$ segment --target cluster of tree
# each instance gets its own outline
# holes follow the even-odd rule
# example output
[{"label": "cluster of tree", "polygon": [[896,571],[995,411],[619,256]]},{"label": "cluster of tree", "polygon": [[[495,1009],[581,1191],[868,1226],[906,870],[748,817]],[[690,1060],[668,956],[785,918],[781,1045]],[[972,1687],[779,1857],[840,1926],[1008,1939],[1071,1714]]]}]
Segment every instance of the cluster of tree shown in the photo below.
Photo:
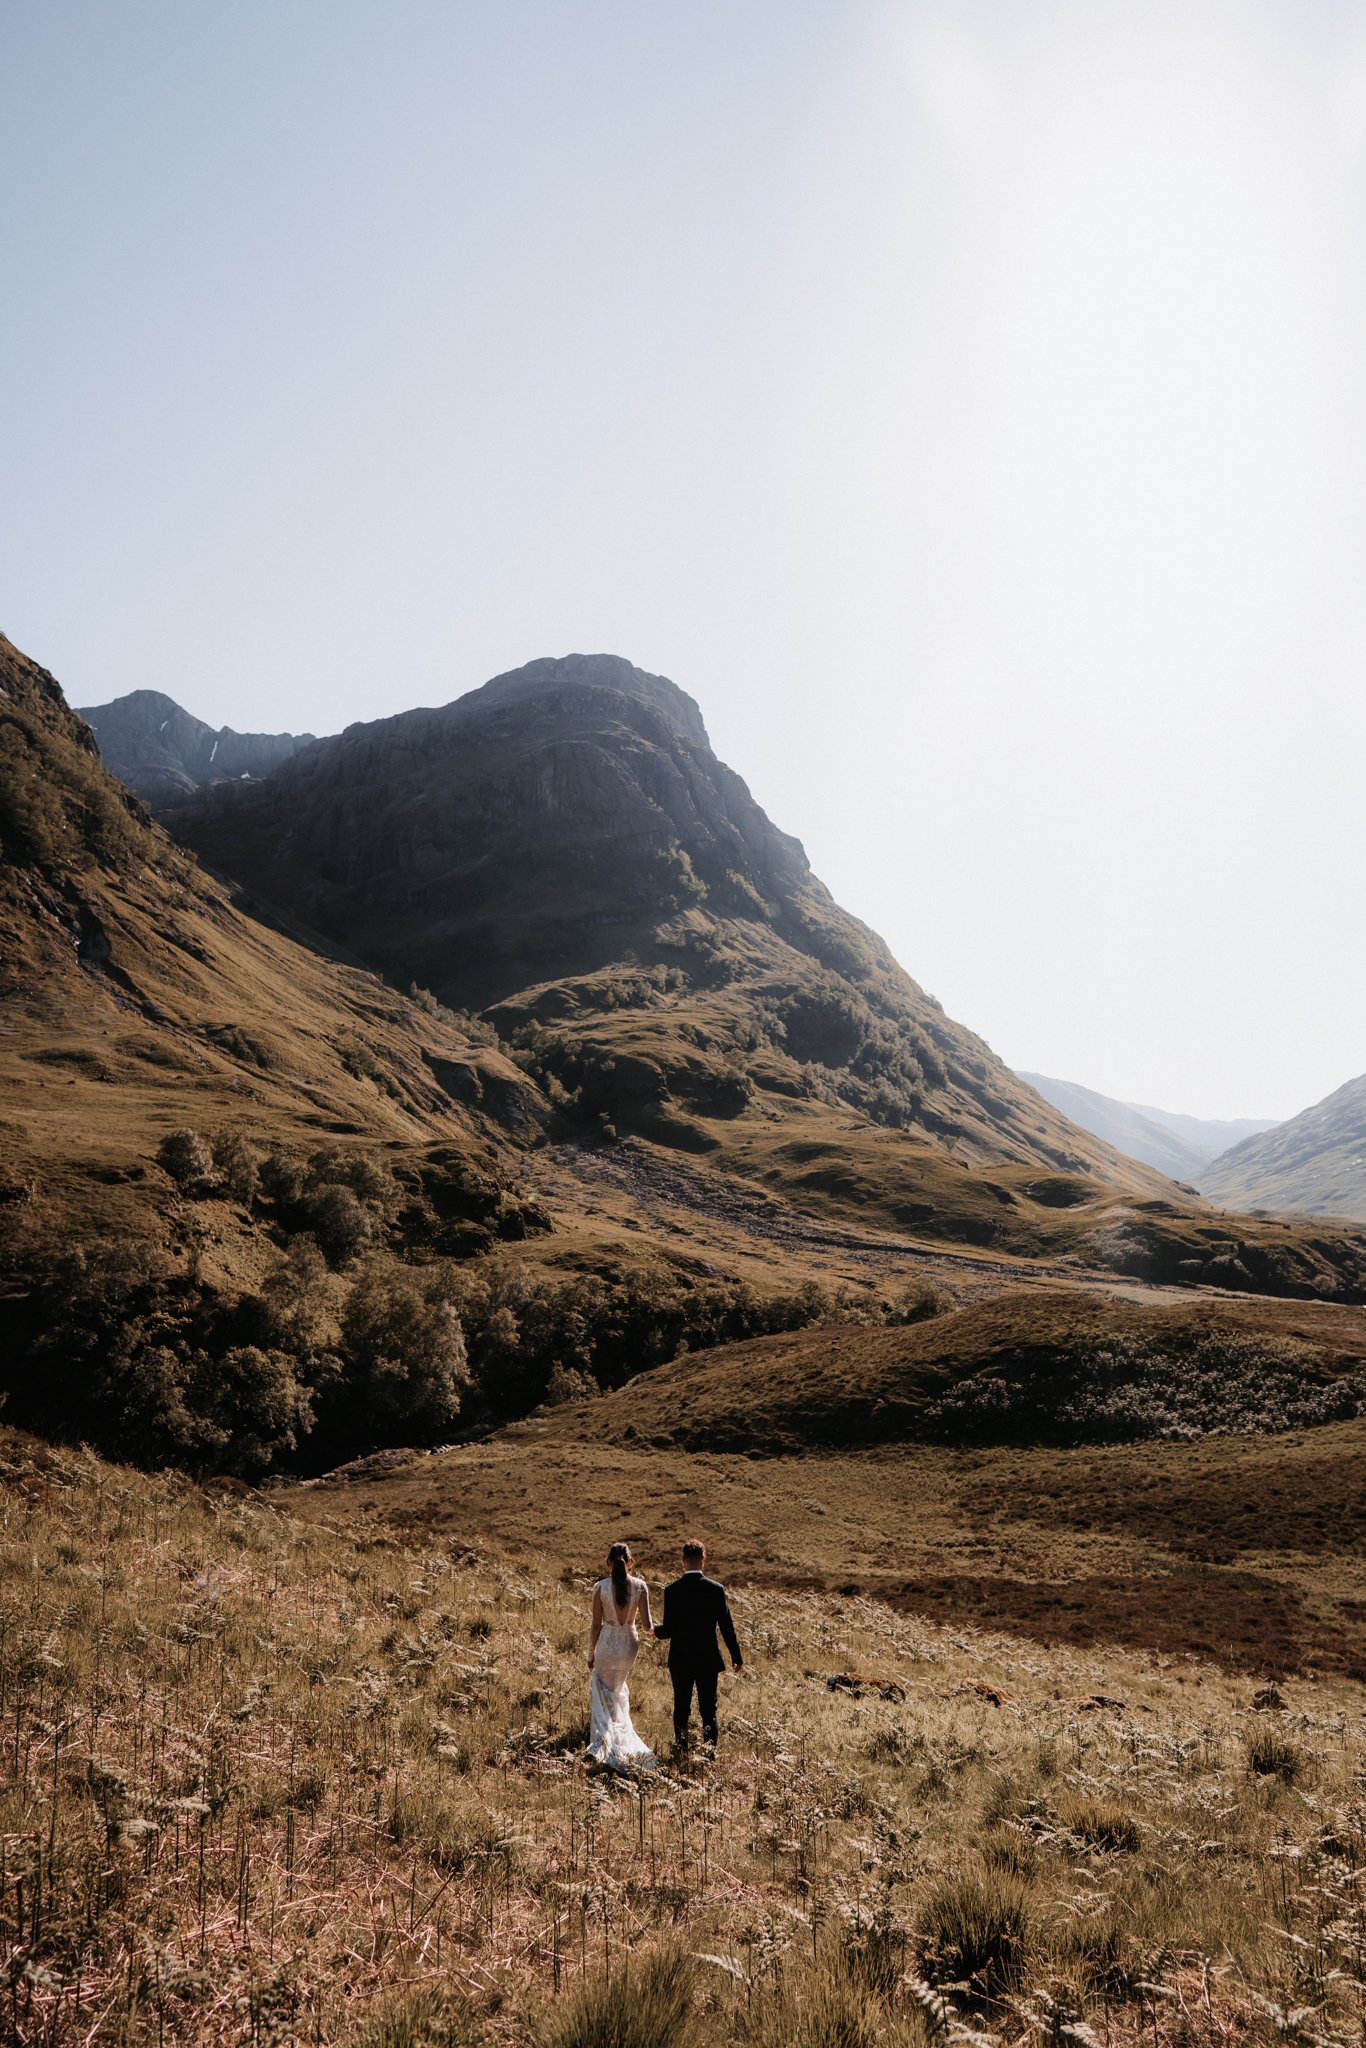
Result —
[{"label": "cluster of tree", "polygon": [[366,1150],[327,1145],[304,1157],[278,1150],[264,1150],[237,1130],[211,1136],[187,1128],[170,1134],[158,1146],[157,1162],[187,1199],[231,1198],[283,1240],[305,1233],[314,1239],[329,1263],[340,1270],[391,1241],[465,1256],[486,1249],[498,1239],[521,1239],[551,1227],[537,1202],[500,1183],[449,1145],[430,1148],[424,1160],[399,1179],[384,1159]]},{"label": "cluster of tree", "polygon": [[210,1137],[185,1128],[168,1135],[158,1147],[157,1162],[185,1196],[227,1195],[249,1209],[265,1205],[285,1233],[309,1232],[330,1262],[341,1267],[362,1254],[376,1241],[399,1207],[400,1191],[389,1167],[370,1152],[324,1147],[305,1159],[279,1151],[262,1152],[241,1132],[229,1131]]},{"label": "cluster of tree", "polygon": [[318,1469],[387,1445],[441,1443],[463,1422],[508,1419],[550,1401],[584,1398],[694,1348],[823,1321],[917,1321],[945,1304],[925,1287],[882,1298],[832,1293],[814,1284],[763,1296],[739,1281],[694,1278],[660,1262],[605,1276],[559,1276],[503,1260],[405,1262],[377,1248],[339,1268],[311,1233],[297,1234],[258,1289],[227,1296],[148,1245],[76,1249],[38,1274],[32,1339],[7,1375],[11,1417],[44,1433],[88,1441],[130,1462],[257,1477],[272,1469]]},{"label": "cluster of tree", "polygon": [[46,1434],[81,1439],[130,1462],[252,1477],[299,1460],[311,1444],[324,1459],[391,1442],[436,1441],[456,1423],[469,1382],[466,1344],[451,1285],[455,1266],[410,1267],[380,1251],[339,1275],[310,1234],[295,1237],[259,1291],[228,1295],[174,1266],[161,1249],[142,1244],[77,1248],[56,1260],[39,1279],[33,1339],[9,1376],[9,1414]]}]

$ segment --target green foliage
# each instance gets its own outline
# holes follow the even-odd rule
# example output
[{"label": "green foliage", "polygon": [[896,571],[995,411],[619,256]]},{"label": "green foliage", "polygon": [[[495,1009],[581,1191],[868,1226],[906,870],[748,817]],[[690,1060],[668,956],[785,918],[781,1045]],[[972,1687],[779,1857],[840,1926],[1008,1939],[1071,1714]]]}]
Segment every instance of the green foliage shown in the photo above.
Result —
[{"label": "green foliage", "polygon": [[197,1473],[216,1471],[254,1478],[296,1450],[312,1424],[312,1396],[286,1352],[233,1342],[225,1332],[210,1349],[202,1339],[213,1336],[190,1285],[170,1275],[152,1248],[134,1245],[80,1251],[60,1261],[51,1283],[43,1332],[34,1348],[40,1373],[19,1383],[20,1409],[57,1434],[87,1438],[118,1457],[140,1465],[174,1464]]},{"label": "green foliage", "polygon": [[350,1290],[341,1322],[341,1348],[346,1370],[336,1395],[354,1435],[392,1440],[394,1434],[433,1438],[448,1430],[458,1416],[468,1375],[465,1337],[451,1291],[451,1275],[444,1269],[417,1270],[378,1260],[362,1271]]},{"label": "green foliage", "polygon": [[1366,1379],[1359,1375],[1322,1379],[1320,1353],[1300,1341],[1224,1331],[1200,1333],[1181,1345],[1143,1336],[1113,1335],[1101,1350],[1039,1346],[961,1381],[925,1410],[926,1433],[941,1440],[971,1442],[1031,1441],[1063,1444],[1193,1438],[1209,1435],[1278,1433],[1366,1413]]},{"label": "green foliage", "polygon": [[369,1248],[374,1236],[374,1221],[369,1210],[348,1186],[325,1183],[310,1190],[305,1201],[307,1218],[316,1241],[333,1265],[344,1266]]},{"label": "green foliage", "polygon": [[250,1206],[257,1194],[259,1185],[259,1156],[255,1147],[237,1131],[225,1131],[214,1136],[211,1141],[212,1163],[214,1175],[227,1193],[246,1206]]},{"label": "green foliage", "polygon": [[338,1341],[336,1293],[342,1283],[334,1283],[326,1260],[315,1238],[303,1233],[293,1238],[281,1259],[264,1280],[256,1305],[266,1341],[290,1353],[316,1375],[320,1365],[335,1349]]},{"label": "green foliage", "polygon": [[162,1140],[157,1150],[157,1162],[182,1192],[189,1194],[207,1191],[215,1181],[215,1164],[213,1150],[208,1140],[200,1133],[186,1128],[172,1133]]},{"label": "green foliage", "polygon": [[498,1034],[485,1020],[467,1009],[452,1009],[440,1001],[429,988],[419,986],[415,981],[410,982],[407,993],[412,1004],[425,1015],[453,1026],[472,1042],[489,1047],[499,1044]]},{"label": "green foliage", "polygon": [[346,1266],[372,1247],[389,1227],[398,1205],[399,1189],[387,1165],[368,1151],[331,1146],[314,1151],[304,1162],[294,1155],[272,1150],[258,1163],[258,1187],[287,1232],[308,1231],[334,1267]]}]

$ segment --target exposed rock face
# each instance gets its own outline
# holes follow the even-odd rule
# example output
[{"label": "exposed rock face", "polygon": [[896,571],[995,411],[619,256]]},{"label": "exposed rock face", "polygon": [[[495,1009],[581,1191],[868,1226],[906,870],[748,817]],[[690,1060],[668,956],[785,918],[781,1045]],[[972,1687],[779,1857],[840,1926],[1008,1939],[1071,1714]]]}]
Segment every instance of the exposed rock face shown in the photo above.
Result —
[{"label": "exposed rock face", "polygon": [[[884,1155],[852,1170],[850,1150],[896,1131],[920,1134],[957,1190],[970,1163],[993,1161],[1117,1180],[1156,1194],[1168,1184],[1117,1157],[1023,1088],[978,1037],[952,1021],[897,965],[881,940],[832,901],[795,839],[777,829],[710,746],[698,706],[672,683],[611,656],[535,661],[446,706],[356,726],[293,757],[263,784],[220,784],[167,814],[172,827],[221,871],[402,985],[414,980],[454,1007],[482,1010],[535,1057],[537,1078],[572,1097],[579,1111],[676,1147],[713,1152],[757,1121],[766,1138],[791,1124],[791,1149],[768,1177],[796,1180],[815,1199],[838,1187],[857,1205],[866,1172],[883,1172]],[[974,1187],[970,1215],[928,1198],[898,1204],[901,1222],[997,1241],[1015,1197]]]},{"label": "exposed rock face", "polygon": [[265,777],[314,739],[312,734],[239,734],[228,726],[215,730],[160,692],[140,689],[104,705],[79,710],[94,733],[105,765],[129,788],[158,810],[216,781]]},{"label": "exposed rock face", "polygon": [[1361,1075],[1291,1119],[1226,1151],[1198,1176],[1200,1188],[1217,1201],[1231,1206],[1347,1217],[1366,1221],[1366,1075]]},{"label": "exposed rock face", "polygon": [[698,706],[675,685],[611,656],[535,661],[446,706],[353,726],[288,761],[264,785],[225,785],[168,814],[176,831],[214,862],[401,981],[416,979],[450,1002],[479,1008],[548,978],[605,964],[652,940],[657,920],[706,898],[765,916],[764,904],[787,905],[811,877],[801,846],[771,824],[741,780],[712,754]]}]

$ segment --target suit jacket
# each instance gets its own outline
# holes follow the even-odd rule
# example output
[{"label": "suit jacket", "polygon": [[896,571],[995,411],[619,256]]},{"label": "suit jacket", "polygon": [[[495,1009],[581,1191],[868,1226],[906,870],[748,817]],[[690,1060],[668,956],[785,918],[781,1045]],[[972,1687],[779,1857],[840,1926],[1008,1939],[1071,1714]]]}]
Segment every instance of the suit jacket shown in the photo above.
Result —
[{"label": "suit jacket", "polygon": [[724,1663],[717,1640],[718,1629],[734,1664],[738,1665],[743,1661],[723,1585],[696,1572],[683,1575],[665,1588],[663,1614],[655,1634],[669,1641],[669,1671],[723,1671]]}]

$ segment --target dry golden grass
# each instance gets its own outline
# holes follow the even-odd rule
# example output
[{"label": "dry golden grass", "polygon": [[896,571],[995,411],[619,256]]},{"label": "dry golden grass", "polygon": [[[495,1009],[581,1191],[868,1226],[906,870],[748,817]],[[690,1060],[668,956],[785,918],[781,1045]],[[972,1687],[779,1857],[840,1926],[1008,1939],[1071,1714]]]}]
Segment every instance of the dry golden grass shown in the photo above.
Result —
[{"label": "dry golden grass", "polygon": [[[624,1997],[641,2047],[752,2033],[772,2043],[925,2041],[971,2027],[994,2040],[1059,2039],[1075,2024],[1119,2041],[1358,2039],[1365,1930],[1361,1688],[1334,1680],[1288,1685],[1271,1761],[1250,1683],[1204,1663],[1035,1645],[900,1615],[880,1601],[753,1588],[735,1593],[748,1670],[725,1685],[721,1759],[626,1782],[587,1775],[577,1758],[585,1723],[584,1631],[593,1555],[527,1569],[491,1543],[404,1548],[347,1512],[345,1531],[303,1524],[243,1492],[210,1495],[10,1436],[5,1437],[0,1665],[0,1914],[9,2030],[17,2042],[360,2042],[597,2040]],[[638,1725],[657,1740],[667,1728],[667,1681],[656,1652],[644,1650],[633,1692]],[[923,1978],[969,1988],[932,1996]]]},{"label": "dry golden grass", "polygon": [[373,1516],[410,1540],[493,1540],[514,1557],[584,1556],[611,1526],[659,1571],[670,1570],[681,1532],[702,1529],[726,1578],[741,1585],[855,1590],[932,1617],[956,1617],[1054,1644],[1124,1643],[1170,1655],[1206,1655],[1258,1674],[1317,1669],[1366,1676],[1366,1419],[1278,1436],[1062,1449],[1001,1447],[964,1450],[912,1445],[758,1459],[606,1440],[598,1417],[618,1397],[534,1419],[484,1442],[412,1459],[385,1474],[316,1485],[287,1496],[303,1517]]}]

